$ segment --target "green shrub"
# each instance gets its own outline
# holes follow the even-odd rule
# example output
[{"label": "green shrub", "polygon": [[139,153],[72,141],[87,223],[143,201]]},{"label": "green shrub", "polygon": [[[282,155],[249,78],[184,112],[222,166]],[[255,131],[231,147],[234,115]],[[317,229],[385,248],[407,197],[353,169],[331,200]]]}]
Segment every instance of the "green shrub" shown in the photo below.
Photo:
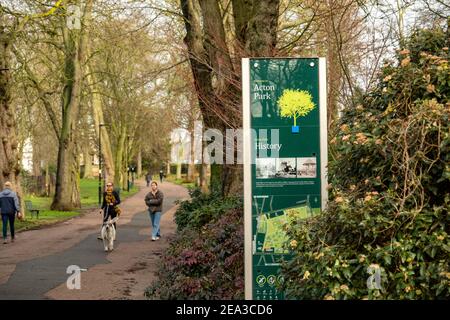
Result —
[{"label": "green shrub", "polygon": [[244,290],[243,243],[244,239],[243,228],[243,213],[242,200],[234,197],[224,198],[215,193],[205,194],[198,189],[190,189],[191,200],[181,202],[175,216],[177,227],[177,235],[171,242],[169,248],[162,256],[157,274],[158,278],[146,291],[145,295],[149,298],[164,299],[242,299]]},{"label": "green shrub", "polygon": [[191,198],[190,200],[182,201],[179,208],[175,214],[175,220],[177,225],[177,229],[180,231],[186,228],[200,229],[202,226],[219,217],[230,209],[242,206],[242,198],[234,197],[223,198],[219,193],[214,193],[206,194],[201,192],[199,188],[189,190]]},{"label": "green shrub", "polygon": [[[450,183],[450,84],[448,39],[443,30],[425,30],[414,33],[408,44],[408,48],[398,52],[398,65],[384,65],[377,88],[360,98],[355,107],[346,109],[341,120],[339,133],[331,142],[335,148],[336,156],[329,166],[331,186],[329,207],[323,214],[307,220],[299,221],[287,228],[294,259],[282,266],[285,280],[283,288],[289,298],[317,299],[450,299],[450,272],[449,267],[450,245],[449,233]],[[368,288],[369,268],[381,274],[381,288]]]}]

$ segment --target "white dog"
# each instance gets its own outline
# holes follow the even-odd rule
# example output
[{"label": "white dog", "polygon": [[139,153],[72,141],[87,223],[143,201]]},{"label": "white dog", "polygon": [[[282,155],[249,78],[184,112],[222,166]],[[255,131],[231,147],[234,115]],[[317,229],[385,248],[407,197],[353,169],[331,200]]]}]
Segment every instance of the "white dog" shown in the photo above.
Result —
[{"label": "white dog", "polygon": [[101,236],[103,241],[104,249],[104,251],[112,251],[114,248],[114,241],[116,237],[116,231],[114,225],[115,221],[116,223],[118,219],[118,216],[113,219],[108,221],[103,224],[101,232]]}]

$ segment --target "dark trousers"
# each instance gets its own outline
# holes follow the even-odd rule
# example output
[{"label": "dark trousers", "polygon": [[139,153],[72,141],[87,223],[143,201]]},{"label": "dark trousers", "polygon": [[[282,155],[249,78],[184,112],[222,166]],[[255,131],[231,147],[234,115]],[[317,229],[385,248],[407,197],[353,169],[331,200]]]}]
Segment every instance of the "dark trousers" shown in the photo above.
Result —
[{"label": "dark trousers", "polygon": [[[108,217],[112,217],[110,218],[113,219],[117,216],[117,213],[115,211],[113,206],[107,206],[104,210],[104,216],[103,221],[105,224],[108,220]],[[117,231],[116,224],[117,223],[114,223],[114,226]]]},{"label": "dark trousers", "polygon": [[8,220],[9,222],[10,228],[11,238],[14,238],[15,235],[14,228],[15,214],[2,214],[1,217],[2,215],[3,231],[3,238],[6,239],[7,237],[7,230]]}]

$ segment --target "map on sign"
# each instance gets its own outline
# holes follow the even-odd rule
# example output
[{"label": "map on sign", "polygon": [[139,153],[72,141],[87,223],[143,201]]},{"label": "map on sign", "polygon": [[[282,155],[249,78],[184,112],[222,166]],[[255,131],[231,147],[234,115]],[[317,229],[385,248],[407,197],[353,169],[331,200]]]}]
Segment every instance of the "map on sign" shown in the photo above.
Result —
[{"label": "map on sign", "polygon": [[285,231],[285,226],[293,221],[306,218],[312,215],[311,208],[307,205],[299,206],[260,214],[257,219],[256,246],[256,253],[283,254],[288,254],[289,251],[285,245],[288,240],[288,237]]}]

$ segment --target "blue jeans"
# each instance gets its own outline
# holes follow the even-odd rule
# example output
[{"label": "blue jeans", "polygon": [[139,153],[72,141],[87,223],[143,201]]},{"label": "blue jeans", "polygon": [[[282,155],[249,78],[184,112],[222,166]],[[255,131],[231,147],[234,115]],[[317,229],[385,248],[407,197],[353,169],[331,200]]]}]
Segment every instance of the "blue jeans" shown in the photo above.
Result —
[{"label": "blue jeans", "polygon": [[8,222],[9,220],[10,228],[11,238],[14,238],[15,235],[14,228],[15,214],[2,214],[1,217],[2,215],[3,231],[3,238],[6,239],[7,237],[7,230]]},{"label": "blue jeans", "polygon": [[152,225],[152,237],[160,237],[160,221],[162,213],[160,212],[155,212],[153,213],[149,211],[149,213]]}]

